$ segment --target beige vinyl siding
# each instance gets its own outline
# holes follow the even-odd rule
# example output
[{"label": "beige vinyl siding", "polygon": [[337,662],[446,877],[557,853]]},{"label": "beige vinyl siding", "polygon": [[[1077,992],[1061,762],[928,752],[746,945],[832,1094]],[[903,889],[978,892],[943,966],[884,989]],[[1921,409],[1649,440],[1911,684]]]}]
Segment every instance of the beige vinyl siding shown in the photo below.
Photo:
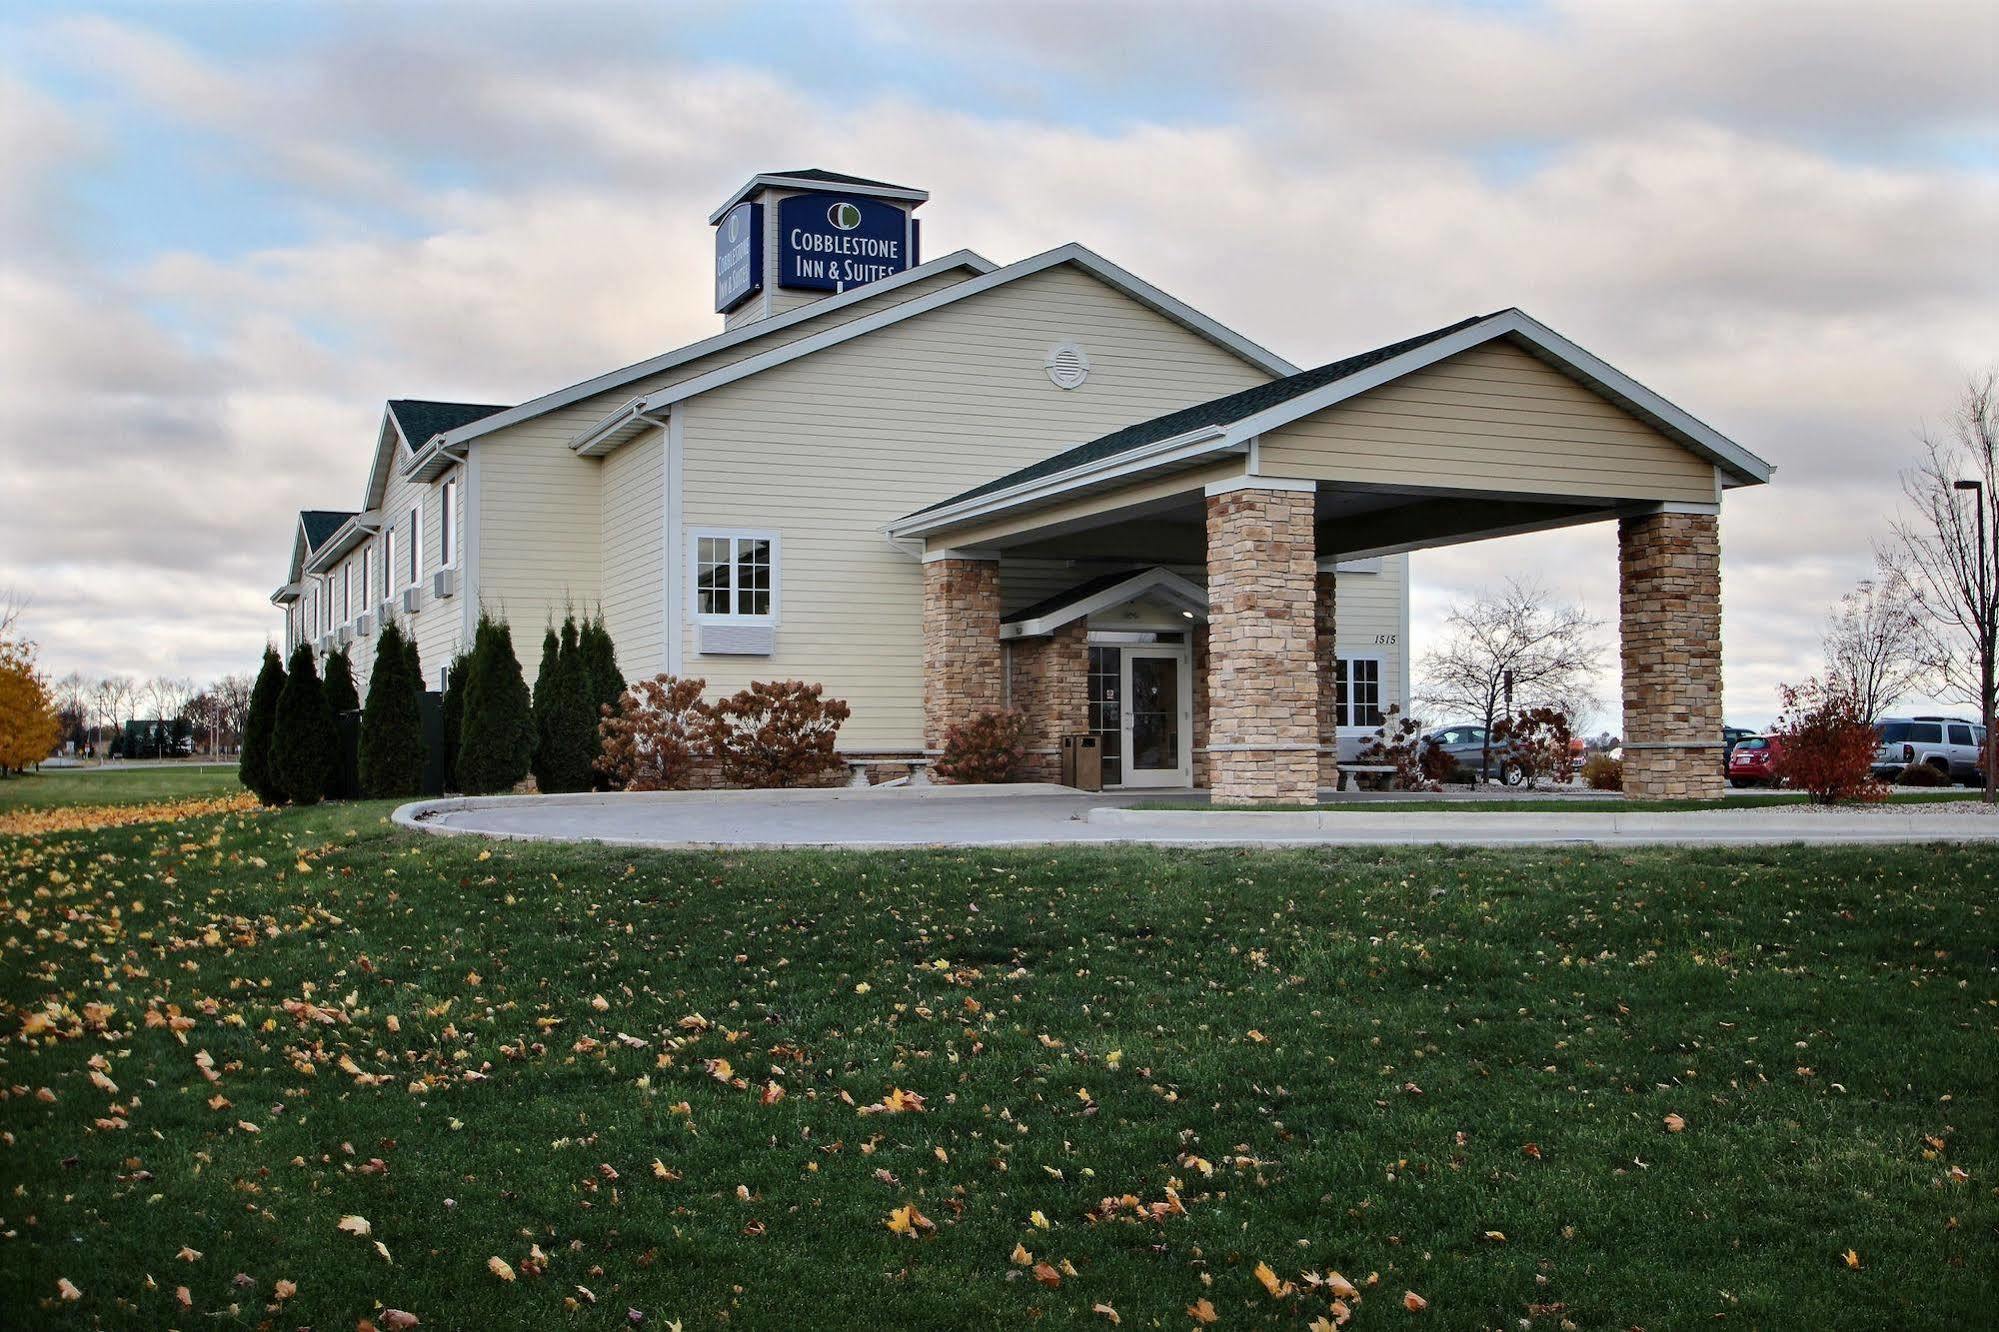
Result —
[{"label": "beige vinyl siding", "polygon": [[1717,495],[1715,468],[1701,457],[1515,346],[1497,341],[1469,350],[1262,436],[1258,468],[1267,475],[1362,483],[1577,496],[1712,503]]},{"label": "beige vinyl siding", "polygon": [[1408,583],[1408,556],[1396,555],[1381,558],[1379,573],[1342,572],[1336,575],[1336,627],[1337,655],[1343,658],[1375,657],[1382,661],[1381,686],[1382,706],[1400,705],[1407,714],[1409,706],[1407,652],[1403,626],[1403,609]]},{"label": "beige vinyl siding", "polygon": [[597,607],[603,583],[597,534],[603,511],[598,459],[577,457],[569,446],[575,437],[633,399],[967,279],[969,270],[954,269],[748,342],[623,385],[481,437],[470,446],[479,452],[479,567],[473,572],[481,605],[509,616],[519,636],[562,616],[566,607],[589,612]]},{"label": "beige vinyl siding", "polygon": [[[684,523],[690,528],[773,530],[781,536],[781,612],[773,658],[702,657],[686,630],[685,672],[707,678],[712,693],[731,691],[754,679],[815,679],[854,707],[842,747],[911,747],[921,743],[921,569],[918,561],[883,538],[881,524],[1080,442],[1176,408],[1267,381],[1269,375],[1066,264],[696,397],[683,405]],[[1093,367],[1087,384],[1071,392],[1054,387],[1042,366],[1049,346],[1071,339],[1085,347]]]},{"label": "beige vinyl siding", "polygon": [[656,430],[604,458],[602,465],[602,611],[623,672],[630,678],[644,678],[664,671],[667,667],[663,637],[664,432]]}]

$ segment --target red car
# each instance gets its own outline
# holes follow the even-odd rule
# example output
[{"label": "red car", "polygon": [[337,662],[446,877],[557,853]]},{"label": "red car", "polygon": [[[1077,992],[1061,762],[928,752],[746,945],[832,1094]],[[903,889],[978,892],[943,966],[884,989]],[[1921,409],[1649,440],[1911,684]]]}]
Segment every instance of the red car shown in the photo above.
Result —
[{"label": "red car", "polygon": [[1759,735],[1747,737],[1739,741],[1729,756],[1727,774],[1731,785],[1740,788],[1761,785],[1774,787],[1781,784],[1776,772],[1776,764],[1781,751],[1781,743],[1776,736]]}]

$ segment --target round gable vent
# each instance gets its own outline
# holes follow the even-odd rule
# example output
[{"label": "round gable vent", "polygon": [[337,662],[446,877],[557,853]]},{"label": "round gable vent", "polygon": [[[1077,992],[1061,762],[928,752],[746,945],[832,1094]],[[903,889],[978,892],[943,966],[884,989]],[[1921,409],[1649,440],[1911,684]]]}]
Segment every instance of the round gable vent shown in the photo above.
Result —
[{"label": "round gable vent", "polygon": [[1088,379],[1090,364],[1087,356],[1080,346],[1072,342],[1066,342],[1050,348],[1044,363],[1049,379],[1060,389],[1071,390],[1079,387]]}]

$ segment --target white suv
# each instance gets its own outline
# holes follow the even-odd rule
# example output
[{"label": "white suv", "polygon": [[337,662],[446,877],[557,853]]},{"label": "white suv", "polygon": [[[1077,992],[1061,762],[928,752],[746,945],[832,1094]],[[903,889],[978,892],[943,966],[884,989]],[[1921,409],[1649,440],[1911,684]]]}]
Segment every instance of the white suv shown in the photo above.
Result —
[{"label": "white suv", "polygon": [[1982,780],[1978,765],[1985,728],[1962,718],[1927,715],[1905,718],[1883,718],[1875,724],[1879,739],[1873,766],[1875,775],[1893,777],[1909,766],[1926,763],[1951,779],[1978,785]]}]

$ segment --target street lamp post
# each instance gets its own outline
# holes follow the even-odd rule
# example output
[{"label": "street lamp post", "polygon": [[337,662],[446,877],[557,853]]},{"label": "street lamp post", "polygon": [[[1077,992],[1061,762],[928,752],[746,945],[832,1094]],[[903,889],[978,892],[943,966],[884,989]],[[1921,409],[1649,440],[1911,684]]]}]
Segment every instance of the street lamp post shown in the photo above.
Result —
[{"label": "street lamp post", "polygon": [[1993,770],[1994,720],[1994,683],[1992,613],[1988,586],[1987,523],[1982,480],[1962,479],[1954,482],[1954,490],[1972,492],[1976,508],[1978,613],[1974,618],[1979,634],[1979,661],[1984,742],[1980,749],[1983,782],[1982,800],[1989,804],[1999,797],[1999,785],[1995,785]]}]

